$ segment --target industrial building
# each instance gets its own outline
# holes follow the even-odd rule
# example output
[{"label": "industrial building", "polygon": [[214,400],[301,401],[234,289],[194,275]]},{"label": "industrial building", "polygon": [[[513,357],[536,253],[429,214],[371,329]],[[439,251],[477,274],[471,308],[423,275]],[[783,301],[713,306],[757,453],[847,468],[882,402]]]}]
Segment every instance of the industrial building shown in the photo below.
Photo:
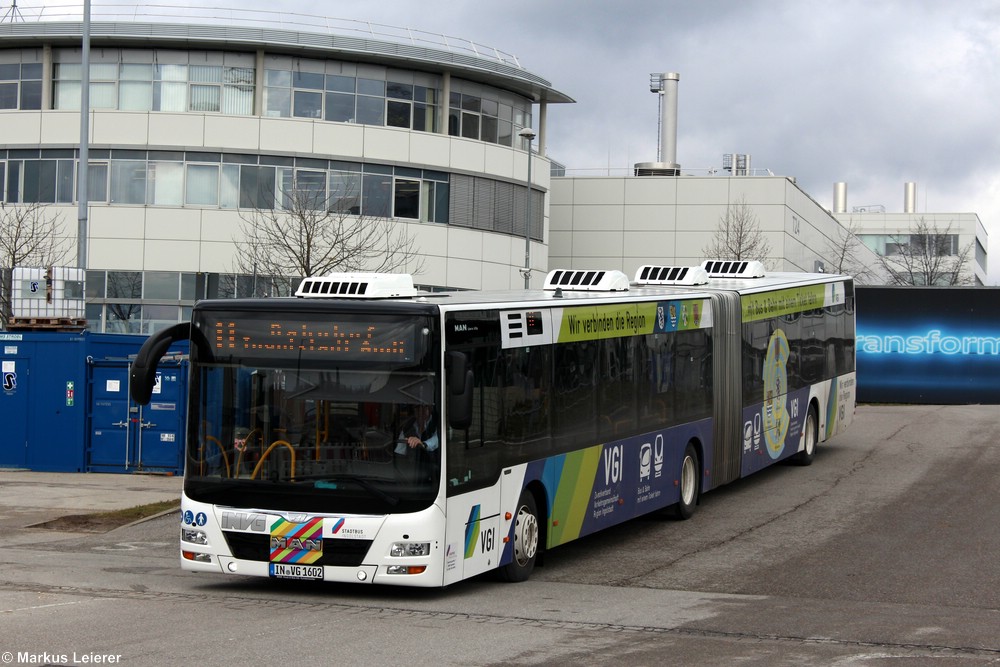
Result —
[{"label": "industrial building", "polygon": [[[833,215],[844,227],[852,230],[872,251],[886,258],[887,265],[896,272],[906,272],[900,279],[901,284],[927,285],[927,271],[938,274],[931,277],[930,282],[939,286],[955,284],[981,286],[986,285],[988,235],[978,215],[972,212],[919,212],[917,204],[917,183],[911,182],[904,183],[901,212],[887,212],[885,204],[873,204],[848,207],[847,194],[848,184],[844,182],[834,183]],[[904,258],[906,244],[915,244],[916,249],[926,251],[928,258],[909,263]],[[916,237],[918,230],[936,238],[929,248],[925,239]],[[951,275],[952,268],[958,268],[957,275]],[[892,279],[888,276],[885,282],[892,284]]]}]

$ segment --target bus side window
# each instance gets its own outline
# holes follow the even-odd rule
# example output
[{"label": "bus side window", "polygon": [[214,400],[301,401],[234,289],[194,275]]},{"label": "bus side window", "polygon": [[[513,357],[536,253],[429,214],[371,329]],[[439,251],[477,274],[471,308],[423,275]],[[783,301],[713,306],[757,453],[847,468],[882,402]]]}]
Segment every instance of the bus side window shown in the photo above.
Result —
[{"label": "bus side window", "polygon": [[498,469],[498,452],[502,444],[501,437],[503,411],[502,396],[502,361],[497,348],[486,346],[468,351],[474,378],[473,393],[472,419],[468,430],[449,430],[446,472],[449,492],[462,492],[490,484]]}]

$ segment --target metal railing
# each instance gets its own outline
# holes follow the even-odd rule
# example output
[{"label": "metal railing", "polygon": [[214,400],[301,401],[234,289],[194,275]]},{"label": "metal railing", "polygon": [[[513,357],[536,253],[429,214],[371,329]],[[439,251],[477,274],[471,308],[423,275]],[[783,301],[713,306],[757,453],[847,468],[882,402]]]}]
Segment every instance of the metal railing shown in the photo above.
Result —
[{"label": "metal railing", "polygon": [[[554,162],[552,176],[582,177],[635,176],[635,167],[606,167],[584,168],[569,168]],[[710,176],[727,177],[732,176],[731,171],[709,167],[696,168],[681,168],[681,175],[688,176]],[[740,175],[751,176],[777,176],[768,168],[753,168]]]}]

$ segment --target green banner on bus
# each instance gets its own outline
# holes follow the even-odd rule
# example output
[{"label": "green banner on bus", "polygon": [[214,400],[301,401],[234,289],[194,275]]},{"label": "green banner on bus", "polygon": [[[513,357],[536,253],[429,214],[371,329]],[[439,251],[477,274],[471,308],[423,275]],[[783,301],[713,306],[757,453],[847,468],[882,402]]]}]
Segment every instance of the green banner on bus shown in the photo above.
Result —
[{"label": "green banner on bus", "polygon": [[707,298],[657,302],[628,303],[567,308],[561,310],[561,321],[557,342],[569,342],[604,339],[646,334],[697,329],[711,326],[712,319]]},{"label": "green banner on bus", "polygon": [[767,292],[743,295],[741,299],[743,322],[749,322],[819,308],[844,302],[844,289],[842,283],[830,283],[828,284],[810,285]]}]

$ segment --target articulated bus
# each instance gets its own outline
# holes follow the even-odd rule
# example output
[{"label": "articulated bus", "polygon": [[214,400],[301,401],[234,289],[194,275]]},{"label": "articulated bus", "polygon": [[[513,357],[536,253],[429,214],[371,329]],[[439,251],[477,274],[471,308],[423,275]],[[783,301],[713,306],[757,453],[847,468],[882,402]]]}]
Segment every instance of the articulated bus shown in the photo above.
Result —
[{"label": "articulated bus", "polygon": [[[642,266],[631,280],[620,271],[554,270],[539,291],[420,293],[407,275],[359,273],[304,278],[293,298],[201,301],[194,307],[192,320],[151,335],[133,364],[129,383],[134,400],[146,404],[155,388],[156,362],[174,340],[190,339],[191,364],[180,536],[181,564],[185,570],[253,576],[442,587],[495,569],[506,581],[526,580],[543,551],[649,512],[663,511],[688,519],[704,493],[783,460],[809,465],[819,444],[847,428],[855,414],[855,291],[851,277],[792,273],[766,274],[758,262],[710,261],[695,267]],[[430,411],[432,423],[413,441],[406,428],[417,413]]]}]

